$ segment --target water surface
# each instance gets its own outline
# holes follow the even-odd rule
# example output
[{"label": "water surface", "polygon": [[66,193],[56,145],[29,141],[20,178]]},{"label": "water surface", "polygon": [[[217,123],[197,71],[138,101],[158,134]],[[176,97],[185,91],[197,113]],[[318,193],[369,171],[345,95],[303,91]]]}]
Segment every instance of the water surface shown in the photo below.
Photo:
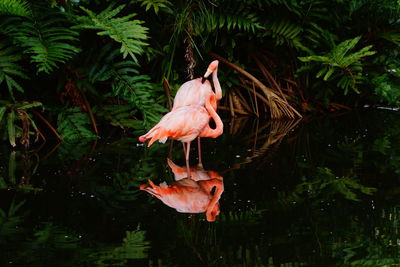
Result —
[{"label": "water surface", "polygon": [[[260,121],[250,118],[240,118],[225,122],[225,133],[217,140],[203,139],[203,169],[220,176],[224,189],[218,204],[219,209],[214,222],[209,222],[205,213],[180,213],[139,188],[150,179],[156,184],[174,182],[174,174],[167,163],[167,157],[180,166],[184,166],[184,157],[180,143],[155,144],[150,148],[143,147],[131,134],[123,136],[111,134],[95,142],[82,141],[78,144],[45,144],[28,151],[13,151],[3,143],[0,158],[0,266],[398,266],[400,238],[399,230],[400,186],[400,115],[392,111],[365,110],[360,112],[306,118],[301,121]],[[197,150],[193,144],[191,163],[195,166]]]}]

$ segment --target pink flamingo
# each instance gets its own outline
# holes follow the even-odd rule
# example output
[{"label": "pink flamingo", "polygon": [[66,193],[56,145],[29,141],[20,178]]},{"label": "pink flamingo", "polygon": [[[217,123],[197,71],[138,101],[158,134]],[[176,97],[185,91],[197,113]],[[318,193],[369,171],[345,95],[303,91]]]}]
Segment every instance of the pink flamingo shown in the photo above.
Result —
[{"label": "pink flamingo", "polygon": [[[175,176],[176,181],[168,183],[163,182],[158,186],[154,184],[151,180],[148,180],[149,184],[142,184],[139,189],[146,191],[161,200],[166,205],[175,209],[179,212],[186,213],[201,213],[205,212],[207,221],[211,222],[216,220],[216,217],[220,212],[219,200],[224,190],[223,177],[214,171],[206,171],[203,169],[193,168],[192,171],[193,178],[199,178],[197,181],[189,178],[183,178],[183,176],[187,177],[186,168],[175,165],[172,161],[168,160],[168,163]],[[216,188],[214,194],[211,193],[214,187]]]},{"label": "pink flamingo", "polygon": [[[197,137],[210,137],[215,138],[222,134],[223,130],[223,124],[220,118],[212,106],[216,104],[216,99],[214,94],[210,94],[205,97],[205,107],[198,105],[183,106],[168,113],[161,119],[159,123],[152,128],[149,132],[139,137],[140,143],[150,139],[148,146],[150,146],[157,140],[163,144],[168,139],[178,140],[187,144],[187,148],[185,152],[186,165],[187,167],[189,178],[190,176],[189,158],[190,148],[190,143]],[[216,125],[216,129],[212,129],[209,125],[210,117],[214,120]]]},{"label": "pink flamingo", "polygon": [[[193,105],[197,105],[204,106],[205,104],[206,96],[210,94],[214,94],[218,102],[222,97],[222,90],[217,76],[219,61],[214,59],[209,65],[206,72],[203,77],[195,79],[189,81],[184,83],[178,90],[176,95],[174,99],[173,110],[177,109],[183,106]],[[198,146],[199,164],[202,165],[201,154],[200,136],[198,139]],[[207,79],[212,72],[212,78],[215,90],[215,94],[213,91],[210,83]],[[214,111],[217,110],[217,103],[213,104]],[[183,142],[184,153],[186,154],[186,148]]]}]

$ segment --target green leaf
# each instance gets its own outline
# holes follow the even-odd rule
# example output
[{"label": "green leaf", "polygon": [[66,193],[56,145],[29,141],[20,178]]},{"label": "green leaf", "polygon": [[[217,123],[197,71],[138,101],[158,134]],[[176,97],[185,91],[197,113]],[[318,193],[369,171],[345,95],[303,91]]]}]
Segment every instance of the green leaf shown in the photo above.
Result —
[{"label": "green leaf", "polygon": [[335,69],[333,68],[329,68],[329,69],[326,73],[323,79],[325,81],[327,81],[332,74],[334,73]]},{"label": "green leaf", "polygon": [[143,21],[137,20],[132,20],[132,17],[136,16],[136,14],[132,14],[122,17],[115,17],[126,5],[121,5],[115,8],[112,3],[111,5],[98,14],[96,14],[90,10],[83,7],[80,8],[88,15],[86,16],[78,16],[76,17],[79,23],[77,26],[74,26],[75,29],[93,29],[98,31],[97,34],[101,36],[108,36],[117,42],[121,44],[120,52],[122,53],[124,58],[129,54],[136,63],[138,61],[135,55],[140,55],[144,52],[143,47],[148,45],[148,43],[144,41],[148,39],[148,28],[142,26]]},{"label": "green leaf", "polygon": [[1,122],[6,110],[6,107],[0,107],[0,124]]},{"label": "green leaf", "polygon": [[14,125],[15,118],[15,114],[14,110],[10,110],[12,111],[8,113],[7,124],[8,133],[9,139],[10,144],[14,147],[16,146],[15,139],[15,123]]},{"label": "green leaf", "polygon": [[31,16],[31,12],[29,4],[26,0],[1,0],[0,3],[0,15],[5,15],[22,16],[27,17]]},{"label": "green leaf", "polygon": [[65,141],[71,141],[83,139],[94,139],[99,138],[94,133],[87,128],[87,125],[90,125],[90,120],[88,114],[81,112],[79,107],[73,107],[75,108],[70,108],[61,113],[58,117],[57,122],[58,120],[58,125],[57,129],[60,134]]},{"label": "green leaf", "polygon": [[23,51],[25,54],[29,54],[31,58],[31,62],[37,64],[37,72],[49,73],[60,66],[58,65],[65,63],[70,60],[73,56],[81,51],[78,47],[74,45],[74,41],[78,41],[78,32],[69,27],[70,22],[64,13],[60,12],[44,12],[32,20],[21,20],[19,23],[19,27],[13,27],[11,33],[15,38],[18,45],[24,48]]},{"label": "green leaf", "polygon": [[14,99],[14,90],[21,91],[19,92],[24,92],[23,88],[20,85],[15,79],[16,78],[28,79],[28,76],[23,72],[24,68],[20,65],[16,63],[21,59],[21,55],[18,48],[14,46],[10,43],[6,41],[0,41],[0,85],[5,81],[6,84],[11,97]]}]

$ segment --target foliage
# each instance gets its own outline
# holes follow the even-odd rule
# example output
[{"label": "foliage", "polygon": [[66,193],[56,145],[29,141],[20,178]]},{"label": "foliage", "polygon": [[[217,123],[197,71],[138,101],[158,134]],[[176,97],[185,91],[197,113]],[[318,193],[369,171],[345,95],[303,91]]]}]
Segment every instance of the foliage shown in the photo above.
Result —
[{"label": "foliage", "polygon": [[[110,124],[117,127],[133,129],[134,135],[152,127],[165,112],[169,88],[161,88],[161,81],[165,78],[174,90],[189,77],[196,77],[195,73],[202,73],[216,53],[245,70],[266,87],[267,92],[275,94],[304,112],[312,111],[324,104],[329,110],[364,104],[373,104],[399,106],[399,100],[397,71],[399,67],[398,56],[400,10],[398,1],[350,0],[333,1],[321,0],[290,1],[272,0],[248,0],[233,3],[227,0],[211,1],[190,0],[173,3],[167,0],[79,1],[59,1],[3,0],[0,4],[0,95],[7,103],[40,102],[44,106],[43,119],[55,130],[58,121],[52,110],[68,113],[67,108],[80,106],[82,114],[89,113],[94,133],[98,123],[100,127]],[[252,91],[252,82],[232,71],[220,61],[220,74],[224,97],[219,104],[223,110],[262,117],[273,113],[274,107],[268,93]],[[76,125],[71,123],[62,127],[72,127],[70,135],[76,135]],[[3,122],[0,127],[9,132]],[[42,131],[43,137],[50,135]]]},{"label": "foliage", "polygon": [[[29,110],[33,108],[42,106],[42,103],[38,102],[26,103],[28,102],[22,102],[13,104],[9,103],[4,103],[4,105],[0,107],[0,125],[6,125],[7,135],[2,136],[8,139],[11,146],[15,147],[17,144],[15,139],[19,139],[21,144],[28,148],[30,141],[30,135],[36,135],[35,140],[37,140],[40,132],[38,128],[29,111]],[[30,131],[32,125],[34,133]]]},{"label": "foliage", "polygon": [[151,9],[153,9],[156,15],[160,11],[158,10],[166,8],[165,9],[169,8],[172,4],[172,3],[167,0],[135,0],[132,2],[136,2],[141,4],[139,5],[146,8],[144,9],[147,11]]},{"label": "foliage", "polygon": [[31,11],[29,5],[29,3],[25,0],[4,0],[0,2],[0,14],[3,15],[9,15],[22,16],[27,17],[31,15]]},{"label": "foliage", "polygon": [[327,168],[322,168],[320,167],[315,170],[315,176],[311,179],[303,178],[304,182],[296,186],[295,193],[298,194],[302,194],[307,193],[310,198],[321,197],[323,196],[327,199],[332,198],[333,195],[337,193],[341,194],[344,198],[356,201],[360,201],[356,193],[358,191],[361,193],[368,195],[371,195],[377,190],[374,188],[364,186],[358,182],[354,178],[344,177],[339,177],[334,175],[331,170]]},{"label": "foliage", "polygon": [[132,259],[143,259],[147,258],[147,251],[149,248],[149,242],[145,238],[145,231],[142,230],[141,231],[139,225],[136,230],[132,231],[126,231],[126,237],[123,238],[123,242],[121,246],[118,246],[112,249],[105,249],[98,253],[91,255],[98,266],[99,265],[109,265],[111,262],[114,266],[119,265],[121,266],[127,264],[127,260]]},{"label": "foliage", "polygon": [[23,51],[31,56],[31,61],[37,65],[38,72],[42,72],[49,73],[59,66],[61,63],[65,63],[71,59],[76,54],[81,50],[71,42],[77,41],[77,32],[72,30],[64,26],[69,23],[62,13],[50,13],[43,16],[39,16],[33,21],[22,21],[18,28],[18,32],[13,33],[18,44],[24,49]]},{"label": "foliage", "polygon": [[14,95],[13,90],[18,90],[16,91],[24,92],[24,91],[21,85],[15,81],[15,77],[16,78],[28,79],[28,76],[24,72],[22,66],[17,63],[21,58],[21,56],[18,52],[18,49],[5,41],[1,41],[0,44],[0,85],[5,82],[9,92],[10,96],[14,99]]},{"label": "foliage", "polygon": [[[375,54],[375,51],[369,51],[373,47],[370,45],[365,47],[354,53],[349,53],[350,50],[354,48],[359,41],[361,37],[356,37],[356,38],[347,40],[334,47],[331,51],[322,56],[318,56],[314,55],[306,57],[298,57],[303,62],[315,62],[319,63],[323,66],[316,75],[316,79],[322,77],[325,82],[331,78],[338,80],[337,86],[343,89],[346,96],[350,88],[357,93],[359,92],[356,86],[362,78],[362,65],[360,61],[361,58]],[[344,75],[339,73],[346,73]]]},{"label": "foliage", "polygon": [[136,63],[139,60],[135,56],[143,53],[143,46],[148,44],[144,41],[148,38],[147,33],[147,28],[141,25],[143,22],[139,20],[132,20],[130,19],[137,15],[133,13],[126,16],[115,18],[115,17],[125,6],[124,4],[114,8],[114,4],[112,4],[97,15],[90,10],[83,7],[80,8],[87,14],[84,16],[77,16],[76,18],[80,23],[74,28],[81,29],[91,29],[98,30],[97,34],[101,36],[108,36],[121,44],[120,52],[122,53],[124,58],[129,54]]},{"label": "foliage", "polygon": [[74,107],[65,110],[65,111],[59,114],[58,119],[58,125],[57,129],[60,133],[63,139],[67,141],[73,141],[85,139],[93,139],[98,137],[92,133],[87,127],[90,123],[88,114],[81,113],[79,107]]},{"label": "foliage", "polygon": [[[400,102],[400,87],[398,82],[398,78],[399,78],[396,72],[393,74],[385,74],[378,76],[374,77],[371,81],[373,85],[375,88],[374,90],[375,94],[379,96],[381,101],[385,101],[389,104],[393,106],[399,106]],[[390,76],[394,76],[395,77],[390,77]]]},{"label": "foliage", "polygon": [[[160,113],[168,111],[160,104],[159,95],[162,91],[159,85],[150,82],[150,77],[147,75],[140,75],[138,69],[139,65],[133,61],[127,60],[121,60],[117,50],[113,50],[113,46],[105,46],[102,50],[100,55],[96,55],[96,60],[100,62],[89,66],[89,69],[81,71],[87,72],[87,77],[90,83],[95,84],[101,82],[110,82],[112,91],[108,96],[113,96],[122,99],[128,105],[104,105],[99,107],[95,111],[98,115],[104,117],[116,126],[133,128],[137,130],[148,129],[152,127],[160,118]],[[142,114],[137,115],[138,111]]]},{"label": "foliage", "polygon": [[22,216],[18,215],[19,211],[21,208],[25,203],[25,201],[24,201],[17,203],[13,200],[11,203],[9,208],[7,212],[5,210],[1,209],[0,210],[0,244],[8,239],[13,237],[11,236],[19,232],[18,226],[21,222],[22,220]]}]

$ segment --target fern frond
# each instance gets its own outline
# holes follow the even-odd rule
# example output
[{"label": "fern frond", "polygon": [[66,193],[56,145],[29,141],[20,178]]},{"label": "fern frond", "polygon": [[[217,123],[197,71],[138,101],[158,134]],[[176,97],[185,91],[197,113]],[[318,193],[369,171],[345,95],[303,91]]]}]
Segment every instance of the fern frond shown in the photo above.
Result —
[{"label": "fern frond", "polygon": [[1,0],[0,3],[0,15],[9,15],[27,17],[31,16],[31,10],[29,4],[26,0]]},{"label": "fern frond", "polygon": [[[126,111],[110,116],[103,116],[107,119],[113,121],[115,125],[130,127],[137,129],[147,129],[160,119],[162,113],[167,111],[157,100],[163,93],[162,89],[158,86],[150,82],[150,77],[146,75],[140,75],[138,69],[139,65],[135,62],[131,60],[122,60],[117,49],[113,49],[112,45],[107,44],[100,52],[96,58],[96,62],[89,71],[87,76],[91,83],[102,82],[106,81],[111,82],[112,94],[117,97],[120,97],[129,103],[129,107],[131,111],[136,110],[128,115]],[[139,111],[143,119],[139,128],[138,120],[132,121],[134,113]]]},{"label": "fern frond", "polygon": [[302,31],[302,27],[287,20],[281,20],[279,21],[274,21],[271,26],[270,29],[272,38],[275,39],[275,42],[277,46],[281,45],[285,43],[289,44],[293,44],[295,39],[297,38]]},{"label": "fern frond", "polygon": [[123,62],[116,65],[119,68],[114,71],[115,78],[112,85],[113,92],[116,96],[120,96],[140,110],[143,116],[143,125],[145,129],[149,129],[153,125],[159,121],[162,113],[167,112],[166,109],[155,101],[156,97],[154,94],[162,90],[154,90],[158,88],[154,83],[150,83],[150,77],[146,75],[136,75],[134,76],[131,74],[136,73],[132,68],[135,66],[127,62]]},{"label": "fern frond", "polygon": [[172,3],[167,0],[137,0],[133,2],[140,3],[140,6],[145,7],[145,10],[148,11],[152,8],[157,15],[159,11],[159,10],[163,8],[168,8],[173,5],[172,4]]},{"label": "fern frond", "polygon": [[73,27],[77,29],[91,29],[98,30],[97,34],[101,36],[108,36],[117,42],[121,44],[120,52],[122,53],[124,58],[129,54],[136,63],[138,61],[135,55],[140,55],[144,52],[143,47],[149,45],[144,41],[148,39],[148,28],[142,26],[143,21],[137,20],[130,20],[137,14],[132,14],[121,17],[115,17],[126,5],[121,5],[115,8],[111,4],[110,6],[98,14],[96,14],[92,11],[83,7],[80,8],[88,15],[86,16],[76,16],[80,24]]},{"label": "fern frond", "polygon": [[193,13],[193,22],[192,24],[194,33],[197,35],[201,35],[205,32],[212,33],[217,29],[221,29],[225,28],[229,31],[240,30],[246,32],[250,32],[255,33],[257,29],[262,29],[263,27],[259,21],[260,19],[254,11],[244,4],[239,5],[235,5],[231,7],[226,7],[226,9],[216,9],[212,6],[206,5],[205,3],[201,2],[197,11]]},{"label": "fern frond", "polygon": [[142,129],[143,125],[142,121],[134,118],[134,111],[131,105],[105,105],[98,107],[94,111],[96,115],[104,118],[109,121],[111,125],[123,128],[126,127],[136,129]]},{"label": "fern frond", "polygon": [[303,62],[315,62],[323,66],[316,75],[316,79],[322,77],[326,81],[332,77],[334,79],[338,79],[337,85],[344,90],[344,94],[346,95],[351,87],[355,93],[359,93],[356,85],[362,81],[362,66],[360,60],[361,58],[375,54],[375,51],[369,51],[372,47],[371,45],[364,47],[357,52],[349,53],[356,45],[360,39],[360,37],[356,37],[356,38],[343,41],[329,52],[321,56],[316,55],[305,57],[298,57]]},{"label": "fern frond", "polygon": [[12,29],[16,44],[24,48],[24,53],[31,55],[31,61],[37,65],[37,71],[42,72],[49,73],[58,67],[60,63],[65,63],[75,55],[80,52],[79,48],[73,44],[77,39],[78,33],[70,28],[66,27],[69,23],[64,14],[60,12],[56,12],[54,13],[49,13],[45,16],[40,16],[32,20],[24,20],[16,27]]},{"label": "fern frond", "polygon": [[86,127],[90,124],[90,120],[88,114],[81,112],[79,107],[73,107],[66,110],[59,115],[57,120],[58,124],[57,130],[61,135],[64,140],[71,141],[83,139],[92,139],[98,137]]},{"label": "fern frond", "polygon": [[400,31],[398,30],[391,30],[386,32],[385,32],[378,35],[379,37],[391,42],[397,45],[400,45]]},{"label": "fern frond", "polygon": [[330,66],[344,68],[348,67],[361,59],[361,58],[372,55],[377,52],[369,50],[373,47],[371,45],[367,46],[356,52],[352,53],[347,53],[356,46],[361,37],[355,37],[357,38],[346,40],[344,41],[332,49],[330,52],[323,56],[317,56],[299,57],[300,60],[304,62],[310,62],[312,61],[330,65]]},{"label": "fern frond", "polygon": [[22,86],[14,79],[16,78],[29,79],[29,77],[24,73],[21,65],[16,63],[21,59],[21,55],[18,53],[18,49],[5,41],[1,41],[0,44],[0,86],[4,81],[12,98],[14,99],[14,89],[20,92],[24,92]]}]

